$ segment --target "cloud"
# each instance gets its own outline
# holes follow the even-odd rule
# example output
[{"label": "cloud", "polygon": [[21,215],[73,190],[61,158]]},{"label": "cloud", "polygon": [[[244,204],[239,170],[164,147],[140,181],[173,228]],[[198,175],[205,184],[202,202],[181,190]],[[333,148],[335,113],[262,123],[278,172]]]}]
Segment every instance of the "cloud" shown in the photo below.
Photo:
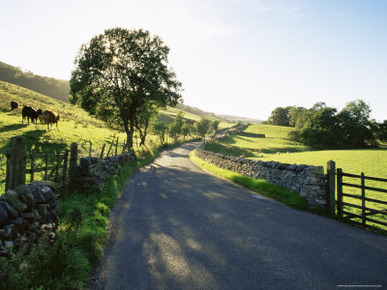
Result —
[{"label": "cloud", "polygon": [[289,5],[279,1],[275,2],[276,1],[255,0],[253,3],[253,11],[260,12],[260,13],[275,12],[282,14],[289,15],[294,15],[299,13],[302,9],[303,8],[299,5]]},{"label": "cloud", "polygon": [[253,6],[253,10],[259,12],[267,12],[276,10],[281,6],[280,3],[278,3],[272,4],[273,2],[270,4],[265,4],[264,1],[260,0],[255,0]]},{"label": "cloud", "polygon": [[289,14],[293,15],[299,13],[302,9],[302,7],[300,6],[290,6],[292,7],[288,7],[287,10],[287,14]]}]

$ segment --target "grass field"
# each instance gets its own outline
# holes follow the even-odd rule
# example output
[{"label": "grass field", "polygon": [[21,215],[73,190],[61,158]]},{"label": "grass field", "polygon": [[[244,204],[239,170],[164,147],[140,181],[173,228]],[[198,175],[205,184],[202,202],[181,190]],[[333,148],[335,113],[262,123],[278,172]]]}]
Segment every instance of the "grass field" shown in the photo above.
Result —
[{"label": "grass field", "polygon": [[[312,151],[307,147],[299,143],[289,140],[287,134],[295,129],[288,127],[275,126],[267,125],[250,125],[248,128],[239,134],[235,134],[221,143],[210,144],[205,148],[212,151],[230,155],[238,156],[242,155],[248,158],[259,159],[265,161],[277,161],[283,163],[323,166],[325,171],[328,160],[332,160],[336,162],[336,168],[342,168],[343,172],[359,175],[363,172],[367,176],[383,178],[387,178],[387,149],[380,148],[376,149],[338,150],[334,150]],[[372,198],[387,201],[387,193],[366,190],[366,196]],[[387,189],[387,183],[378,181],[370,181],[366,180],[366,186]],[[345,187],[343,192],[360,196],[361,192],[359,188]],[[367,202],[365,206],[380,210],[387,210],[385,205]],[[350,203],[357,205],[361,205],[361,201],[353,198],[345,197],[344,201]],[[360,179],[355,179],[346,177],[344,182],[360,185]],[[375,215],[377,219],[387,222],[387,217],[384,215]],[[347,208],[348,211],[358,214],[360,210],[353,208]],[[387,227],[372,224],[386,231]],[[265,138],[261,138],[258,134],[265,134]]]},{"label": "grass field", "polygon": [[[378,177],[387,177],[387,149],[368,149],[346,150],[334,150],[312,151],[306,146],[288,139],[287,134],[295,129],[290,127],[286,127],[266,125],[251,125],[241,134],[235,135],[221,143],[229,148],[234,147],[238,148],[237,152],[243,155],[243,150],[251,154],[245,157],[258,158],[264,161],[276,161],[284,163],[299,164],[305,164],[319,166],[323,166],[326,170],[326,165],[329,160],[336,161],[336,167],[342,168],[346,172],[359,174],[363,171],[366,175]],[[261,134],[265,134],[266,138],[244,136],[244,133]]]},{"label": "grass field", "polygon": [[[62,152],[66,149],[70,148],[71,143],[76,142],[82,155],[88,155],[91,142],[92,144],[92,155],[97,156],[100,152],[104,144],[108,145],[119,137],[119,144],[123,144],[126,139],[126,134],[109,128],[101,121],[91,116],[82,109],[69,103],[60,101],[37,93],[15,85],[0,81],[0,194],[4,191],[5,173],[5,165],[6,159],[4,155],[7,151],[11,138],[15,136],[24,136],[27,144],[27,152],[44,153],[53,153]],[[38,108],[51,110],[60,114],[59,129],[47,130],[47,126],[38,122],[38,125],[32,124],[22,123],[21,112],[22,105],[29,105]],[[172,107],[161,111],[158,118],[168,124],[174,120],[174,116],[181,111]],[[157,146],[158,140],[156,136],[148,133],[147,144],[152,147]],[[200,117],[183,111],[184,118],[195,121],[200,120]],[[145,148],[138,148],[139,138],[137,134],[134,135],[134,149],[139,152]],[[10,112],[10,103],[12,100],[18,102],[20,107]],[[221,122],[222,126],[231,126],[232,124]],[[167,141],[173,141],[169,137]]]},{"label": "grass field", "polygon": [[[291,141],[287,138],[288,133],[294,130],[294,128],[288,127],[265,125],[260,124],[258,125],[251,125],[246,129],[242,132],[248,134],[242,134],[234,135],[230,138],[224,141],[224,143],[237,147],[241,148],[248,149],[256,153],[257,156],[263,153],[291,152],[296,152],[305,151],[309,149],[307,147],[299,143]],[[254,137],[254,134],[265,134],[265,138],[258,137]]]}]

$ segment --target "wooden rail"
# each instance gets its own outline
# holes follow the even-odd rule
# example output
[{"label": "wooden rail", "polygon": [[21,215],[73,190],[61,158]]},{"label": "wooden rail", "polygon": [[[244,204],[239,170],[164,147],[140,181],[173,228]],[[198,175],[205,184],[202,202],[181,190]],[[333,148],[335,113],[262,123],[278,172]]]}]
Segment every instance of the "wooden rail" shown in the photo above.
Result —
[{"label": "wooden rail", "polygon": [[[387,195],[382,195],[381,199],[365,196],[370,191],[379,192],[385,194],[387,191],[385,188],[380,188],[366,185],[366,180],[377,181],[387,185],[387,179],[384,178],[365,176],[364,172],[359,175],[347,173],[344,173],[341,168],[337,168],[337,178],[337,213],[338,217],[346,219],[365,227],[371,226],[366,222],[370,222],[387,227],[387,207],[383,207],[387,204]],[[343,177],[349,177],[357,180],[361,179],[359,184],[347,182],[343,182]],[[360,194],[356,194],[344,192],[350,188],[360,189]],[[361,200],[359,204],[355,204],[344,200],[346,198]],[[380,204],[380,209],[372,208],[366,204],[370,202],[379,207]],[[355,212],[348,212],[349,207],[355,209]],[[359,219],[362,221],[360,222],[352,219]],[[374,216],[379,215],[381,216]]]},{"label": "wooden rail", "polygon": [[[81,156],[92,156],[92,142],[88,142],[87,152],[79,152],[77,143],[71,144],[71,151],[67,150],[63,152],[51,153],[35,153],[37,152],[26,153],[24,139],[21,135],[12,138],[6,158],[5,190],[12,189],[19,185],[24,184],[27,180],[27,175],[29,175],[28,181],[33,182],[38,179],[42,180],[50,180],[60,185],[68,186],[72,189],[75,185],[75,181],[78,176],[78,161]],[[98,158],[102,159],[111,156],[117,156],[118,150],[122,146],[121,155],[127,150],[126,142],[119,146],[119,139],[114,137],[110,143],[106,155],[104,153],[107,147],[104,143],[101,151],[97,153]]]}]

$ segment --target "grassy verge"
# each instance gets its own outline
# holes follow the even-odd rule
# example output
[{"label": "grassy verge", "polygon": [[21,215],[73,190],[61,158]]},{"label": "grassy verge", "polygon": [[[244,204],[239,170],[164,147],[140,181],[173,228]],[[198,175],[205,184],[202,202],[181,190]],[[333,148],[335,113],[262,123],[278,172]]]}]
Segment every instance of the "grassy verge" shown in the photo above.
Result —
[{"label": "grassy verge", "polygon": [[39,242],[37,247],[26,257],[22,252],[16,253],[11,260],[0,257],[0,289],[84,289],[90,277],[90,273],[100,260],[107,241],[107,233],[108,217],[128,177],[139,168],[153,160],[162,150],[179,144],[169,144],[152,150],[138,151],[139,161],[130,163],[119,168],[117,172],[103,187],[85,192],[72,192],[64,193],[59,201],[59,225],[57,233],[57,238],[51,245],[44,236]]},{"label": "grassy verge", "polygon": [[201,159],[195,155],[194,150],[190,154],[190,159],[200,167],[216,175],[229,180],[247,188],[253,191],[276,200],[287,205],[300,210],[304,210],[308,209],[308,205],[306,199],[291,191],[279,186],[272,184],[265,180],[250,178],[234,172],[228,170],[222,169],[212,164],[206,162]]}]

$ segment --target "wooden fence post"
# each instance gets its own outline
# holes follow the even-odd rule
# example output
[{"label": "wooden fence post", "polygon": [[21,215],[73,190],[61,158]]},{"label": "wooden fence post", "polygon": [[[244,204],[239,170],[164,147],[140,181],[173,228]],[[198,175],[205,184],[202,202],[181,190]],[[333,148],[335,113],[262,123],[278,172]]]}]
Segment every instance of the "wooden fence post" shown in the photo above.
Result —
[{"label": "wooden fence post", "polygon": [[35,163],[35,156],[34,152],[32,152],[30,158],[31,156],[31,175],[30,182],[32,183],[34,180]]},{"label": "wooden fence post", "polygon": [[327,186],[328,184],[327,193],[327,207],[330,213],[330,214],[334,215],[335,213],[335,187],[336,189],[335,176],[336,166],[335,161],[331,160],[327,162],[327,182],[328,180]]},{"label": "wooden fence post", "polygon": [[55,177],[55,182],[58,183],[59,183],[59,170],[60,156],[60,152],[58,152],[56,158],[56,163],[55,168],[56,172]]},{"label": "wooden fence post", "polygon": [[362,225],[365,229],[366,225],[366,212],[365,195],[365,175],[363,171],[361,174],[361,188],[362,206],[362,215],[361,213],[362,219]]},{"label": "wooden fence post", "polygon": [[19,185],[25,184],[26,178],[26,154],[24,140],[23,136],[18,136],[11,138],[10,146],[8,154],[7,162],[6,177],[6,190],[13,189]]},{"label": "wooden fence post", "polygon": [[119,137],[117,137],[116,141],[115,152],[115,156],[117,156],[117,152],[118,146]]},{"label": "wooden fence post", "polygon": [[126,146],[126,140],[124,140],[123,146],[121,154],[123,154],[125,152]]},{"label": "wooden fence post", "polygon": [[92,151],[92,142],[90,141],[89,153],[89,157],[91,157]]},{"label": "wooden fence post", "polygon": [[78,171],[77,162],[78,156],[77,143],[73,143],[71,144],[70,153],[69,172],[69,187],[70,189],[74,189],[76,186],[77,179],[78,175]]},{"label": "wooden fence post", "polygon": [[101,151],[100,158],[101,159],[103,159],[104,149],[105,149],[105,145],[104,143]]},{"label": "wooden fence post", "polygon": [[343,195],[342,197],[343,189],[342,182],[343,178],[342,174],[342,170],[343,169],[339,168],[337,170],[337,214],[339,218],[343,218]]},{"label": "wooden fence post", "polygon": [[106,158],[107,157],[109,157],[110,152],[114,143],[114,141],[113,139],[108,150]]},{"label": "wooden fence post", "polygon": [[70,151],[66,150],[64,155],[63,172],[62,181],[62,185],[66,185],[67,177],[68,162],[68,158],[69,152]]}]

